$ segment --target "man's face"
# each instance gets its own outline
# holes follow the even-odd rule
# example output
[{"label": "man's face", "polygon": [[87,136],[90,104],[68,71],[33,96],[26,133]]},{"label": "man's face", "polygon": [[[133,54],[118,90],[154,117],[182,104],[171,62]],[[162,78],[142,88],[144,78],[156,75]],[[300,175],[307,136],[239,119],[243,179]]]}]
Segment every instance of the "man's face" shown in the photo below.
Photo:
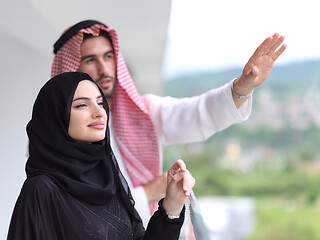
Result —
[{"label": "man's face", "polygon": [[113,94],[115,86],[116,80],[116,63],[113,49],[109,40],[102,36],[94,37],[85,40],[80,46],[81,60],[79,68],[79,71],[88,73],[92,78],[100,87],[103,91],[106,98],[110,98]]}]

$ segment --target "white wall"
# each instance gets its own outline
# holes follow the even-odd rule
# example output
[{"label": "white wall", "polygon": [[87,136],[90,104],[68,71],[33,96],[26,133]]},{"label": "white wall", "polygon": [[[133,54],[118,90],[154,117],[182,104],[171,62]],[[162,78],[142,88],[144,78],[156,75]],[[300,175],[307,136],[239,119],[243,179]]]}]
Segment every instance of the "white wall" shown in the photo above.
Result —
[{"label": "white wall", "polygon": [[31,117],[32,105],[37,93],[44,82],[48,79],[50,71],[51,55],[46,56],[31,49],[7,35],[6,37],[2,32],[0,39],[0,49],[1,55],[0,59],[1,73],[1,85],[0,104],[1,108],[0,129],[1,135],[0,139],[1,157],[1,163],[0,174],[1,178],[0,185],[1,200],[0,209],[0,239],[5,239],[13,207],[25,177],[24,166],[26,161],[27,139],[25,128],[27,123]]}]

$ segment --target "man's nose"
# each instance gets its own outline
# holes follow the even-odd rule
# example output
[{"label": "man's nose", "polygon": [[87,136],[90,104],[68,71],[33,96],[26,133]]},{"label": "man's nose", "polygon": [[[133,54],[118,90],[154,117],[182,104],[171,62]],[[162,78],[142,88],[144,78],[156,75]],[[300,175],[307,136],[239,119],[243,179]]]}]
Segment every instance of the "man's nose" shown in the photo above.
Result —
[{"label": "man's nose", "polygon": [[99,76],[106,75],[108,75],[108,69],[107,65],[103,60],[102,58],[100,61],[99,59],[98,66],[98,72]]}]

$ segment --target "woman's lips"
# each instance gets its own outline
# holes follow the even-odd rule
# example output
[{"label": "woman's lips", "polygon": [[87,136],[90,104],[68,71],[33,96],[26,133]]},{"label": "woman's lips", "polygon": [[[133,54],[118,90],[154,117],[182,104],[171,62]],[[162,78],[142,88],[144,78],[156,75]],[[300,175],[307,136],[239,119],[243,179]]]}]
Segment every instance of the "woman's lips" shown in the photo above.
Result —
[{"label": "woman's lips", "polygon": [[94,122],[88,125],[88,127],[98,129],[104,129],[105,127],[105,122],[103,121],[97,121],[95,122]]}]

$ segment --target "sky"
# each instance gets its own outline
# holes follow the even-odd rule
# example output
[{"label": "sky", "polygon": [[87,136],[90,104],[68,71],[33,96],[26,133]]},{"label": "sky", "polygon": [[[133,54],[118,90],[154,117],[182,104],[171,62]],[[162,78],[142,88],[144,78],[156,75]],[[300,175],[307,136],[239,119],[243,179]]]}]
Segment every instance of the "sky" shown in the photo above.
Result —
[{"label": "sky", "polygon": [[255,50],[265,38],[277,32],[285,36],[285,41],[287,48],[277,61],[276,65],[311,59],[320,59],[320,31],[318,27],[320,20],[319,8],[320,4],[319,0],[225,0],[221,1],[211,0],[172,0],[172,7],[168,33],[168,39],[163,68],[164,76],[168,78],[192,72],[207,71],[217,71],[234,67],[243,67]]}]

